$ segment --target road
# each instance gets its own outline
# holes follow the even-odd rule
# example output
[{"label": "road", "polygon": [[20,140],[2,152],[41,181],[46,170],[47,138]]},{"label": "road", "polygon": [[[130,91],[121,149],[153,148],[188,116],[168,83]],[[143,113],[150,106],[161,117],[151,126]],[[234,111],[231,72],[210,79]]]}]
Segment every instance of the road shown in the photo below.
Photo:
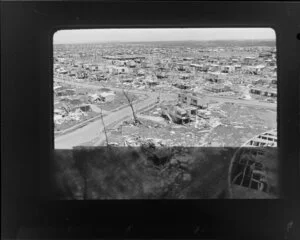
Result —
[{"label": "road", "polygon": [[[222,102],[227,102],[244,105],[259,107],[263,108],[276,109],[278,104],[274,103],[264,102],[252,99],[248,100],[236,99],[238,98],[227,96],[218,96],[204,95],[208,100]],[[97,89],[104,88],[104,86],[99,86],[86,83],[81,83],[64,80],[59,79],[55,78],[55,81],[70,84],[77,86],[82,87],[93,89]],[[134,90],[130,90],[130,92],[138,94],[145,94],[145,93],[151,96],[157,96],[159,94],[148,90],[140,90],[132,89]],[[178,95],[175,93],[171,93],[162,93],[161,98],[161,100],[163,100],[164,94],[166,94],[170,96],[174,95],[175,98]],[[122,91],[120,88],[106,87],[115,91]]]},{"label": "road", "polygon": [[[59,136],[55,138],[55,149],[70,149],[83,143],[89,142],[97,138],[102,135],[103,131],[103,127],[101,119],[98,120],[65,135]],[[209,100],[221,102],[230,102],[238,104],[254,106],[258,107],[276,109],[276,104],[272,103],[260,102],[256,100],[245,100],[237,99],[230,97],[206,96]],[[129,106],[115,112],[108,113],[108,115],[104,117],[104,122],[106,126],[113,122],[120,122],[126,118],[131,117],[132,113]],[[155,103],[157,99],[158,93],[149,91],[130,90],[130,92],[138,94],[143,94],[147,93],[148,98],[135,104],[134,107],[137,112],[142,109],[150,105]],[[57,79],[54,81],[67,83],[82,87],[93,89],[98,89],[103,87],[84,83],[74,83],[74,82]],[[116,91],[122,91],[119,89],[109,88]],[[161,100],[168,96],[161,95]],[[172,93],[167,95],[173,95]]]},{"label": "road", "polygon": [[210,96],[206,96],[206,98],[213,101],[222,102],[234,103],[237,104],[251,106],[262,108],[265,108],[272,109],[276,110],[277,106],[277,104],[275,103],[263,102],[256,100],[252,99],[248,100],[237,99],[232,97]]},{"label": "road", "polygon": [[[101,135],[103,131],[103,127],[102,120],[100,119],[85,126],[65,135],[59,136],[55,138],[55,149],[71,149],[75,146],[85,143],[97,138]],[[130,107],[128,106],[116,112],[112,112],[103,118],[106,127],[113,122],[121,122],[124,118],[132,116],[132,112]],[[151,94],[147,99],[140,102],[134,105],[134,107],[137,112],[142,109],[150,105],[155,103],[157,99],[157,94]]]}]

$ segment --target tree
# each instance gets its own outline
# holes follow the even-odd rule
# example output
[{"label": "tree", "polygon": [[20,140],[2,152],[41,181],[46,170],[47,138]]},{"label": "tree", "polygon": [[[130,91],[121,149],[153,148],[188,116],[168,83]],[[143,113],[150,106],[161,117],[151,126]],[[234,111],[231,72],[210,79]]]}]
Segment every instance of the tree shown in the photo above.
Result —
[{"label": "tree", "polygon": [[133,103],[136,98],[132,96],[130,96],[128,92],[126,92],[123,88],[123,93],[128,102],[129,105],[132,111],[134,122],[136,124],[141,124],[140,120],[137,118],[133,105]]},{"label": "tree", "polygon": [[102,122],[105,135],[107,147],[109,146],[108,138],[105,124],[103,119],[102,108],[100,108],[101,110],[100,114]]}]

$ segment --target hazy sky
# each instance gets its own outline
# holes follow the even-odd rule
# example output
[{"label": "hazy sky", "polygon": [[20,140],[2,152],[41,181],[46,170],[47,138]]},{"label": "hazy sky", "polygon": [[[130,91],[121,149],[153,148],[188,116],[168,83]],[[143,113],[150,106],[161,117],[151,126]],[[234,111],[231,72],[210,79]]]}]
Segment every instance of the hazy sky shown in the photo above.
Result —
[{"label": "hazy sky", "polygon": [[269,28],[210,28],[204,29],[188,28],[177,28],[169,29],[165,28],[163,29],[95,29],[73,30],[62,30],[55,33],[53,39],[54,44],[69,43],[78,43],[101,42],[118,41],[122,42],[157,41],[170,41],[193,40],[238,40],[275,39],[275,33],[273,29]]}]

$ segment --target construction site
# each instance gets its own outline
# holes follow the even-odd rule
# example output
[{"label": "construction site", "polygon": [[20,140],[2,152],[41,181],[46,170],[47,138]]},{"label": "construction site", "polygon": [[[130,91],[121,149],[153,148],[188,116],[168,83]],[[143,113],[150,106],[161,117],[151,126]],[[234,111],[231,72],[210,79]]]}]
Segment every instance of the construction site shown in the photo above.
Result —
[{"label": "construction site", "polygon": [[[266,192],[277,196],[276,182],[265,187],[255,171],[260,171],[262,166],[250,173],[245,169],[252,166],[256,160],[250,161],[242,168],[238,162],[242,159],[240,149],[252,147],[259,149],[276,149],[277,145],[277,100],[276,51],[274,41],[236,42],[234,46],[227,41],[214,43],[190,42],[105,43],[99,44],[54,45],[54,123],[57,170],[60,174],[57,180],[61,191],[71,191],[70,199],[121,199],[144,198],[224,198],[228,196],[240,198],[231,191],[242,186],[253,187],[260,197]],[[258,155],[276,159],[276,153]],[[271,131],[273,136],[267,134]]]}]

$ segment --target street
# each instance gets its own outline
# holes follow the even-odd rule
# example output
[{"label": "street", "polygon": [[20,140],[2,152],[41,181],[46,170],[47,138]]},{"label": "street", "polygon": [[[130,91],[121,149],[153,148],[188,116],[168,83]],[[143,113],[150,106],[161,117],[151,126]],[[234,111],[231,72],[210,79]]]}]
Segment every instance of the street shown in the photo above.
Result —
[{"label": "street", "polygon": [[[97,142],[103,141],[103,125],[101,119],[94,121],[85,126],[64,135],[58,136],[55,139],[55,149],[70,149],[81,144],[86,143],[98,138]],[[228,102],[245,105],[266,108],[272,109],[276,110],[276,104],[272,103],[262,102],[255,100],[247,100],[235,99],[231,97],[206,96],[210,101],[224,102]],[[108,115],[103,118],[105,125],[108,126],[112,123],[117,123],[123,121],[123,120],[132,116],[132,112],[129,106],[119,110],[119,111],[108,113]],[[138,94],[147,93],[148,98],[135,104],[134,105],[135,111],[139,112],[138,111],[150,105],[155,103],[157,101],[158,93],[147,91],[130,90],[130,92]],[[94,89],[98,89],[103,87],[89,84],[81,83],[76,83],[69,81],[54,79],[58,82],[62,82],[82,87]],[[164,94],[160,97],[166,98],[171,96],[176,97],[174,93],[172,94]],[[122,91],[119,89],[109,88],[116,91]]]}]

